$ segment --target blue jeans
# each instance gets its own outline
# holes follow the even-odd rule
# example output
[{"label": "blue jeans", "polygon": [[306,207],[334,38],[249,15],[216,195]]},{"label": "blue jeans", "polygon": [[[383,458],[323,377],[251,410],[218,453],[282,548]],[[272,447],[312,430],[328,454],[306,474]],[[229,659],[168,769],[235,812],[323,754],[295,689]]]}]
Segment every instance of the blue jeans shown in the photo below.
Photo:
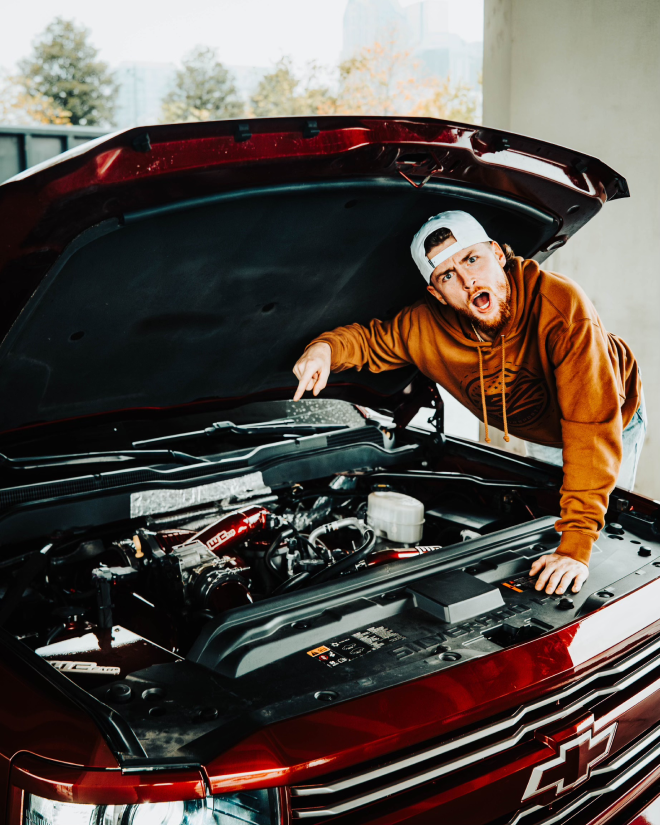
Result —
[{"label": "blue jeans", "polygon": [[[631,421],[622,433],[623,451],[623,457],[617,481],[617,486],[627,490],[633,490],[639,460],[647,429],[647,419],[644,394],[642,389],[639,406]],[[526,450],[528,456],[544,462],[558,466],[563,466],[562,449],[525,442]]]}]

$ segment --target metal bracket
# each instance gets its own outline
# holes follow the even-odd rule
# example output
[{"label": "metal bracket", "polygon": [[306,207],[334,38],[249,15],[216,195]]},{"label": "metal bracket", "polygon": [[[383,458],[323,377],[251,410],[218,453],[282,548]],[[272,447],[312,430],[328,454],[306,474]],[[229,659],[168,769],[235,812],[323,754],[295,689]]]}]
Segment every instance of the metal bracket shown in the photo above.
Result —
[{"label": "metal bracket", "polygon": [[404,173],[401,169],[397,169],[398,173],[408,182],[416,189],[420,189],[432,178],[432,172],[424,178],[421,183],[416,183]]},{"label": "metal bracket", "polygon": [[[429,153],[425,156],[407,155],[404,154],[401,159],[396,161],[396,171],[409,183],[416,189],[422,188],[432,177],[434,173],[441,168],[437,160],[433,155]],[[417,172],[425,176],[421,182],[416,182],[404,172],[402,167],[406,168],[408,172]]]}]

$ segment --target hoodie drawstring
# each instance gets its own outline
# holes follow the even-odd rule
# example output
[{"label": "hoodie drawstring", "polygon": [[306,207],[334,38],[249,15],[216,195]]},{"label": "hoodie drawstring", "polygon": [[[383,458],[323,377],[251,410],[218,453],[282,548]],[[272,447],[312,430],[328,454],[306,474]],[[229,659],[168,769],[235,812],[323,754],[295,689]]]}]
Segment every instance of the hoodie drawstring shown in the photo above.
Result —
[{"label": "hoodie drawstring", "polygon": [[504,434],[504,440],[508,443],[510,439],[508,431],[506,408],[506,395],[505,372],[505,336],[501,335],[501,361],[502,375],[501,380],[502,394],[503,412]]},{"label": "hoodie drawstring", "polygon": [[[506,409],[505,359],[505,336],[501,335],[501,386],[503,410],[504,435],[504,439],[507,444],[510,440],[508,429]],[[489,434],[486,401],[486,396],[483,369],[483,357],[481,347],[477,348],[479,360],[480,384],[485,433],[485,443],[492,443]]]},{"label": "hoodie drawstring", "polygon": [[485,429],[485,443],[491,443],[491,440],[489,436],[488,423],[486,404],[484,380],[483,375],[483,359],[481,347],[478,347],[479,366],[481,395]]}]

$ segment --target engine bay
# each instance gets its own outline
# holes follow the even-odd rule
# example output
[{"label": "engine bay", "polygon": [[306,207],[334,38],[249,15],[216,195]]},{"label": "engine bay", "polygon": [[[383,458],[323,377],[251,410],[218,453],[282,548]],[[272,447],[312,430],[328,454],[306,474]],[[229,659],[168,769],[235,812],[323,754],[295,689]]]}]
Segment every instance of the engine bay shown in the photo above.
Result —
[{"label": "engine bay", "polygon": [[[442,551],[444,547],[482,536],[529,516],[517,490],[470,483],[470,479],[437,478],[427,485],[422,471],[409,473],[345,472],[304,484],[295,483],[241,506],[218,504],[137,519],[133,530],[117,534],[101,529],[98,536],[55,542],[48,551],[45,574],[34,581],[6,626],[36,650],[88,632],[120,625],[179,655],[186,655],[205,623],[229,611],[327,582],[342,580],[356,573]],[[438,488],[426,502],[408,493],[428,486]]]},{"label": "engine bay", "polygon": [[[528,572],[534,559],[557,548],[557,485],[530,468],[479,463],[480,449],[451,444],[440,460],[429,436],[400,437],[398,445],[378,446],[386,434],[370,426],[293,439],[279,448],[286,466],[272,449],[257,473],[197,484],[194,498],[166,489],[130,494],[131,517],[41,537],[41,550],[22,553],[20,544],[0,561],[0,623],[59,679],[63,676],[107,707],[119,710],[151,757],[203,756],[210,732],[222,730],[226,742],[245,736],[247,718],[256,726],[314,710],[321,703],[354,698],[542,637],[660,577],[660,549],[654,517],[637,514],[625,500],[612,496],[613,515],[594,549],[589,580],[580,593],[550,596],[536,591]],[[245,454],[228,453],[232,462]]]}]

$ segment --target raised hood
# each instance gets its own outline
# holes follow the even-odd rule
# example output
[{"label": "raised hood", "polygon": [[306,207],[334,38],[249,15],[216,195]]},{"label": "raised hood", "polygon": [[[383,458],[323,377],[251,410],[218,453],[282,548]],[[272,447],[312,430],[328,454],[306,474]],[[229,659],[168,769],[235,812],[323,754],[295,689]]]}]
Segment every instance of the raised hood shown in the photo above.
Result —
[{"label": "raised hood", "polygon": [[[597,159],[532,139],[477,127],[429,119],[329,117],[316,120],[299,118],[183,124],[135,129],[94,141],[0,185],[0,340],[0,432],[33,423],[138,408],[167,408],[209,399],[236,399],[288,391],[295,385],[291,368],[306,344],[318,333],[341,324],[391,317],[401,307],[423,296],[425,285],[408,252],[412,236],[427,217],[446,209],[467,209],[481,221],[492,238],[510,244],[518,254],[541,261],[595,215],[606,201],[629,194],[625,180]],[[411,381],[410,369],[376,375],[351,371],[333,377],[345,394],[384,400]]]}]

